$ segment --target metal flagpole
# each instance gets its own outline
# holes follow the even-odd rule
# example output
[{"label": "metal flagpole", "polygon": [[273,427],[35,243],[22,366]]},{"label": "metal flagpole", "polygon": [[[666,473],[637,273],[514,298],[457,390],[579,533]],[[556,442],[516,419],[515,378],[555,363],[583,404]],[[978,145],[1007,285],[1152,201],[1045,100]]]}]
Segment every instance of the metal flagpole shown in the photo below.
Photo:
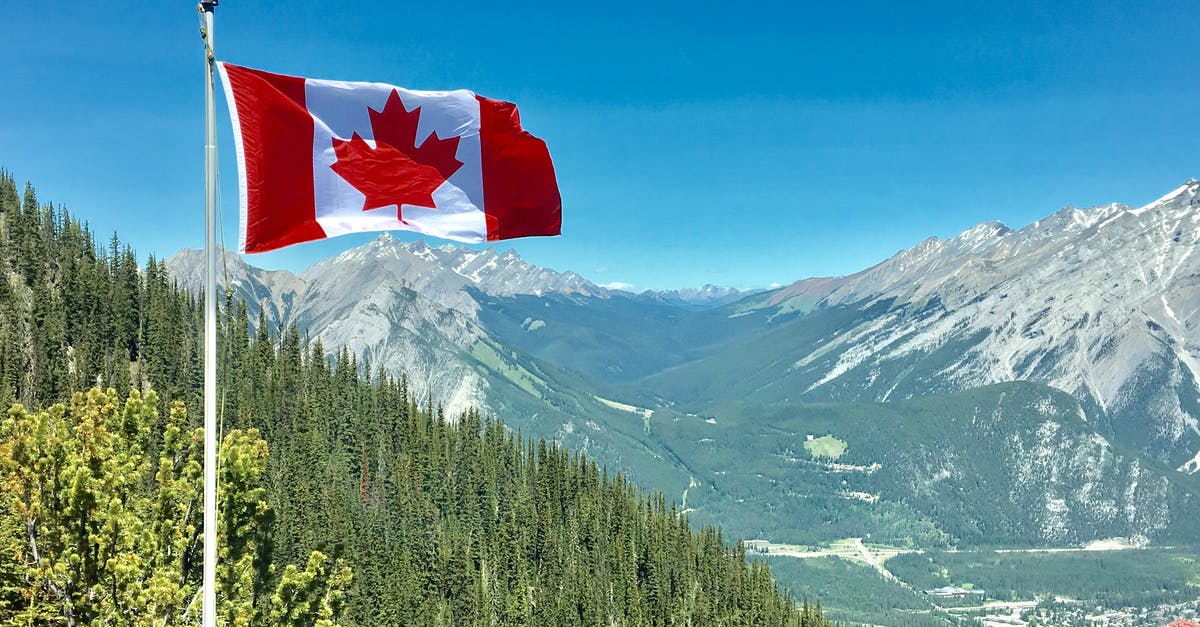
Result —
[{"label": "metal flagpole", "polygon": [[214,15],[218,0],[200,0],[199,7],[204,23],[202,35],[204,39],[206,75],[205,85],[206,123],[205,167],[205,262],[206,271],[204,291],[205,297],[204,393],[203,536],[202,627],[216,627],[216,604],[215,583],[217,552],[217,448],[216,377],[216,227],[215,213],[217,168],[214,81],[215,59],[213,41],[213,29]]}]

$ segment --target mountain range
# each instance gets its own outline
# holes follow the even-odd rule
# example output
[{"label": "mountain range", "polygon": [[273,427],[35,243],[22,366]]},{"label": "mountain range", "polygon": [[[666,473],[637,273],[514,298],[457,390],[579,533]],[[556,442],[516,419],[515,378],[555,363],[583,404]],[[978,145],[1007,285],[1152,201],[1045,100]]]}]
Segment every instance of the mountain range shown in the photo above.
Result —
[{"label": "mountain range", "polygon": [[[557,440],[678,499],[694,518],[720,523],[737,535],[801,543],[864,535],[904,546],[1071,546],[1102,538],[1143,536],[1154,542],[1179,542],[1200,534],[1200,333],[1200,260],[1191,255],[1200,237],[1200,183],[1190,181],[1148,206],[1068,207],[1019,230],[987,222],[949,239],[930,238],[862,272],[842,277],[805,279],[776,290],[746,293],[716,288],[635,294],[601,287],[576,274],[537,267],[515,253],[401,242],[386,235],[296,274],[258,269],[232,254],[225,255],[224,280],[272,330],[291,325],[332,352],[346,346],[362,367],[406,374],[412,386],[442,403],[450,414],[481,405],[516,428]],[[196,288],[203,268],[201,252],[183,250],[166,265],[181,282]]]},{"label": "mountain range", "polygon": [[[1018,380],[1041,382],[1074,395],[1084,408],[1086,419],[1111,440],[1186,473],[1200,468],[1200,396],[1197,385],[1200,363],[1200,258],[1193,255],[1200,237],[1200,182],[1190,181],[1151,204],[1137,209],[1117,204],[1081,209],[1069,207],[1016,231],[998,223],[982,223],[947,241],[931,237],[871,268],[847,277],[805,280],[735,305],[737,312],[810,313],[746,343],[651,378],[649,387],[671,398],[738,398],[886,401]],[[831,334],[806,333],[824,317],[840,318]]]}]

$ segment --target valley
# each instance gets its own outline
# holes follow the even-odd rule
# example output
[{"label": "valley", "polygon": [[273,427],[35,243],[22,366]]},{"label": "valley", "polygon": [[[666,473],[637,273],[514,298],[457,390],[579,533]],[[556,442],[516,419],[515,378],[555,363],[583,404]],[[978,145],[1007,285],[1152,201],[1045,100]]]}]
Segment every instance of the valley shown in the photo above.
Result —
[{"label": "valley", "polygon": [[[985,579],[994,591],[1004,569],[1107,568],[1075,557],[1103,555],[1142,572],[1164,551],[1181,559],[1200,553],[1200,476],[1193,463],[1200,452],[1200,335],[1200,259],[1190,253],[1200,239],[1200,183],[1190,181],[1147,207],[1066,208],[1019,230],[987,222],[950,239],[929,239],[861,272],[843,277],[806,279],[780,289],[748,294],[714,291],[639,294],[600,287],[575,274],[536,267],[514,253],[402,242],[386,236],[295,274],[257,269],[229,255],[228,283],[272,332],[295,326],[310,341],[348,349],[362,369],[402,376],[451,414],[480,405],[523,434],[549,438],[676,500],[694,523],[720,525],[730,536],[755,540],[785,586],[821,597],[846,620],[908,625],[924,612],[933,625],[953,621],[949,605],[929,603],[913,591],[975,582],[954,575],[968,556],[992,569]],[[814,568],[833,580],[874,578],[906,599],[876,609],[812,589]],[[1115,597],[1089,591],[1106,609],[1119,602],[1174,603],[1200,597],[1200,581],[1172,570],[1176,595]],[[1017,609],[1079,596],[1056,589],[1011,587],[989,599]],[[183,250],[166,264],[185,285],[198,281],[197,253]],[[1136,551],[1082,551],[1112,538],[1135,538]],[[940,586],[919,568],[922,559],[948,560]]]}]

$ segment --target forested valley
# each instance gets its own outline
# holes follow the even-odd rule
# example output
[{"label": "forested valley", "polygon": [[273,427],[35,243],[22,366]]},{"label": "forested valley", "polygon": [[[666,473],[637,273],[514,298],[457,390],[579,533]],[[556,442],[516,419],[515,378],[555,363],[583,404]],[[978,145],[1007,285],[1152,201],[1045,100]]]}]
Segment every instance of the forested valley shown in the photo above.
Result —
[{"label": "forested valley", "polygon": [[[342,350],[331,353],[294,327],[278,330],[248,318],[246,304],[225,296],[221,307],[218,365],[221,454],[219,605],[225,625],[826,625],[819,604],[798,604],[773,582],[769,569],[711,527],[698,530],[661,493],[642,492],[623,475],[545,440],[534,441],[475,411],[449,417],[433,398]],[[0,172],[0,402],[7,410],[0,432],[0,623],[17,625],[104,624],[171,625],[198,624],[200,566],[200,418],[202,314],[199,295],[182,291],[154,257],[142,267],[133,249],[114,236],[104,245],[67,210],[40,203],[31,185],[19,191],[12,175]]]}]

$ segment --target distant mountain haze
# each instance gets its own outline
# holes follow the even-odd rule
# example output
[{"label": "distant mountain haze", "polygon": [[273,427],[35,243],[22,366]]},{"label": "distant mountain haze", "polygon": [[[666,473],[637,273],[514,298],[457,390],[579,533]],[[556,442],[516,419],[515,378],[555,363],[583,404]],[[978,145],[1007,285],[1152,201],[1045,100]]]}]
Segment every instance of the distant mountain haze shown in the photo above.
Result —
[{"label": "distant mountain haze", "polygon": [[735,288],[710,284],[706,284],[700,287],[655,291],[648,290],[641,293],[642,297],[658,300],[662,302],[689,308],[703,308],[720,306],[734,302],[749,295],[765,291],[761,289],[741,290]]}]

